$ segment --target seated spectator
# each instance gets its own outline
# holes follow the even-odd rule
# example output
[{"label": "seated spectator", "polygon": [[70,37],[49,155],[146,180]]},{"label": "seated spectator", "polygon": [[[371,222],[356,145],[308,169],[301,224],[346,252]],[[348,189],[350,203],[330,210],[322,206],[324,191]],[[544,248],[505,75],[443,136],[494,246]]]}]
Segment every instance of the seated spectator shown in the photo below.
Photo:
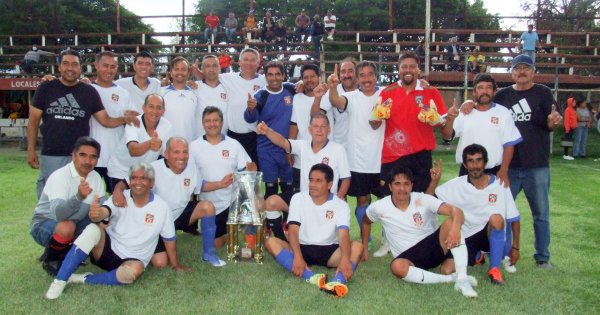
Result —
[{"label": "seated spectator", "polygon": [[245,20],[244,22],[244,26],[242,29],[242,31],[246,39],[244,40],[249,39],[248,34],[251,34],[250,40],[252,38],[256,38],[258,29],[257,27],[257,23],[256,19],[254,15],[254,10],[250,10],[248,16]]},{"label": "seated spectator", "polygon": [[214,34],[215,38],[215,40],[217,35],[219,24],[220,26],[220,21],[219,17],[214,14],[214,11],[210,11],[208,16],[206,16],[204,21],[206,26],[204,33],[205,40],[207,43],[211,41],[210,34],[209,36],[210,33]]},{"label": "seated spectator", "polygon": [[335,32],[335,29],[337,20],[336,16],[332,14],[332,10],[331,9],[327,11],[327,15],[324,17],[324,21],[325,31],[326,31],[328,35],[327,39],[329,40],[333,40],[333,36]]},{"label": "seated spectator", "polygon": [[224,27],[226,36],[228,42],[231,43],[233,42],[233,38],[237,30],[238,24],[237,18],[235,17],[235,13],[231,12],[229,12],[227,17],[224,23]]},{"label": "seated spectator", "polygon": [[276,25],[273,30],[275,43],[281,45],[282,45],[284,48],[287,42],[287,30],[284,24],[284,23],[283,19],[279,19]]},{"label": "seated spectator", "polygon": [[310,31],[309,26],[310,28],[310,19],[306,14],[304,9],[302,9],[301,13],[296,17],[295,22],[295,36],[299,42],[303,42],[304,41],[308,38]]},{"label": "seated spectator", "polygon": [[478,49],[475,49],[472,54],[469,55],[468,60],[469,71],[474,72],[472,73],[486,72],[487,65],[486,67],[485,62],[485,56],[480,53]]},{"label": "seated spectator", "polygon": [[262,24],[261,31],[261,40],[264,42],[271,42],[273,39],[274,35],[273,30],[275,25],[274,20],[271,13],[271,10],[267,10],[266,14],[262,21],[261,26]]}]

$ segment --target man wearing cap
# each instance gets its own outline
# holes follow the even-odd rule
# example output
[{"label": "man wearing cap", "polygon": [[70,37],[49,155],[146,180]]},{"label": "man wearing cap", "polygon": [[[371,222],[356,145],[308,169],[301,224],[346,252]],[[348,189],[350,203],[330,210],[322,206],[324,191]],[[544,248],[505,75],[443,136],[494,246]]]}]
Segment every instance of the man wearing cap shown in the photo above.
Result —
[{"label": "man wearing cap", "polygon": [[535,63],[535,50],[540,47],[539,38],[537,32],[533,31],[533,24],[528,24],[528,31],[522,33],[519,43],[519,47],[521,50],[522,54],[529,56],[532,60],[533,63]]},{"label": "man wearing cap", "polygon": [[523,190],[530,206],[534,223],[535,243],[535,249],[534,258],[538,267],[545,269],[551,269],[549,248],[550,240],[549,201],[549,194],[550,174],[549,169],[550,133],[561,123],[562,117],[557,111],[554,98],[550,89],[545,86],[533,82],[535,68],[532,58],[526,55],[519,55],[512,60],[511,74],[515,84],[500,90],[494,98],[494,102],[508,108],[522,137],[523,141],[515,145],[515,151],[509,169],[509,178],[511,191],[514,198]]}]

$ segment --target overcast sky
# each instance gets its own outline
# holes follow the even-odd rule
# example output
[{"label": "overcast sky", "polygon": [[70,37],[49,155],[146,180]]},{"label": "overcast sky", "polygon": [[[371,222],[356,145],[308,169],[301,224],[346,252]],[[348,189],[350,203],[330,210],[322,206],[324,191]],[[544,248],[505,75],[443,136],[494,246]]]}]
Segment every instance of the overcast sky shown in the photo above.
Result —
[{"label": "overcast sky", "polygon": [[[182,14],[182,1],[178,0],[120,0],[121,5],[125,7],[134,13],[141,16],[162,15],[178,15]],[[514,16],[522,14],[519,4],[520,0],[484,0],[485,6],[491,14],[497,13],[501,16]],[[175,19],[171,18],[152,18],[150,19],[145,19],[144,22],[152,25],[156,32],[165,32],[178,30],[179,26],[175,23]],[[525,22],[521,22],[513,19],[509,19],[501,22],[501,26],[505,28],[511,28],[517,30],[521,29],[525,30]],[[185,14],[194,14],[194,4],[198,1],[192,0],[185,0]]]}]

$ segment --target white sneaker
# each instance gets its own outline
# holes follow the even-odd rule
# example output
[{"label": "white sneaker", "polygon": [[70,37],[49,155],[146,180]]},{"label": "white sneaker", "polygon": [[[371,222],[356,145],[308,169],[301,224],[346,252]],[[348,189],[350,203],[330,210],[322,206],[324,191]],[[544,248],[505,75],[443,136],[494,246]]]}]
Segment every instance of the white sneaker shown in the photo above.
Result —
[{"label": "white sneaker", "polygon": [[85,283],[85,280],[87,276],[92,275],[94,274],[90,272],[88,272],[81,274],[77,274],[75,273],[70,276],[67,281],[67,283],[72,284],[81,284]]},{"label": "white sneaker", "polygon": [[574,157],[567,155],[563,155],[563,159],[568,160],[574,160]]},{"label": "white sneaker", "polygon": [[333,36],[328,36],[327,39],[329,40],[333,40]]},{"label": "white sneaker", "polygon": [[456,281],[456,282],[454,286],[455,290],[459,291],[464,296],[468,298],[474,298],[478,296],[477,292],[472,288],[470,281],[470,279],[463,279]]},{"label": "white sneaker", "polygon": [[380,248],[376,251],[373,254],[374,257],[383,257],[387,255],[390,250],[389,244],[387,240],[384,238],[382,238],[382,244]]},{"label": "white sneaker", "polygon": [[[478,286],[478,282],[476,278],[470,275],[467,275],[467,280],[472,287],[474,287]],[[455,273],[453,273],[452,276],[454,280],[454,282],[457,282],[457,274]]]},{"label": "white sneaker", "polygon": [[513,273],[517,272],[517,269],[515,265],[511,265],[510,260],[511,259],[507,256],[506,255],[502,261],[502,264],[505,271],[509,273]]},{"label": "white sneaker", "polygon": [[226,265],[226,262],[220,259],[219,258],[218,256],[214,255],[210,255],[207,257],[203,257],[203,261],[208,263],[215,267],[222,267]]},{"label": "white sneaker", "polygon": [[46,298],[51,300],[56,299],[60,297],[66,286],[67,282],[62,280],[54,279],[46,293]]}]

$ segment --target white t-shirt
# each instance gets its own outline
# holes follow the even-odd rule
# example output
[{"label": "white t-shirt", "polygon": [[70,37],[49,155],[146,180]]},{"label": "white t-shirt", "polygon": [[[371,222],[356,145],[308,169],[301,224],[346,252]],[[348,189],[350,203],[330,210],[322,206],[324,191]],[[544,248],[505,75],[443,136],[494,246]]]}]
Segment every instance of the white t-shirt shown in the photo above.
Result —
[{"label": "white t-shirt", "polygon": [[339,243],[338,234],[338,229],[349,229],[350,225],[350,210],[348,204],[333,194],[330,195],[328,200],[324,204],[320,205],[315,204],[307,191],[296,193],[291,200],[289,210],[288,223],[294,222],[299,223],[300,227],[299,232],[299,243],[306,245],[330,245]]},{"label": "white t-shirt", "polygon": [[263,75],[256,74],[254,78],[250,80],[243,79],[240,73],[226,73],[220,75],[220,81],[225,87],[229,99],[226,117],[229,130],[236,133],[246,133],[255,132],[256,128],[256,123],[248,123],[243,119],[244,112],[247,108],[248,93],[253,95],[260,89],[266,85],[266,81]]},{"label": "white t-shirt", "polygon": [[191,199],[192,195],[199,185],[198,170],[193,160],[189,159],[186,167],[181,174],[174,173],[167,165],[167,159],[161,159],[151,163],[155,171],[155,184],[152,190],[158,195],[166,201],[172,213],[173,220],[176,220],[180,216]]},{"label": "white t-shirt", "polygon": [[158,79],[154,78],[148,78],[148,85],[146,90],[141,90],[134,82],[134,77],[127,77],[115,81],[115,83],[123,88],[128,91],[130,95],[130,99],[133,109],[139,113],[143,113],[142,107],[144,103],[146,96],[152,94],[159,94],[160,92],[161,83]]},{"label": "white t-shirt", "polygon": [[491,214],[500,214],[507,220],[511,221],[519,217],[520,215],[513,198],[510,189],[505,187],[497,181],[495,176],[491,176],[490,184],[481,191],[468,182],[468,175],[464,175],[453,179],[436,188],[436,194],[440,199],[453,205],[459,208],[463,211],[465,220],[462,229],[463,236],[467,238],[482,230],[488,222]]},{"label": "white t-shirt", "polygon": [[350,173],[346,153],[344,149],[341,145],[330,141],[318,152],[314,152],[311,147],[311,141],[307,140],[294,140],[290,139],[291,153],[296,155],[301,165],[300,182],[300,191],[308,191],[309,176],[310,170],[313,165],[321,163],[329,165],[333,169],[334,175],[333,184],[330,191],[335,194],[338,192],[338,183],[339,179],[343,179],[350,178]]},{"label": "white t-shirt", "polygon": [[197,138],[199,133],[198,129],[201,122],[197,120],[198,116],[198,101],[196,93],[190,88],[186,86],[184,90],[177,90],[172,85],[161,88],[161,94],[165,101],[165,111],[163,117],[172,122],[172,136],[177,136],[185,138],[189,143]]},{"label": "white t-shirt", "polygon": [[[247,163],[251,162],[250,158],[239,142],[222,134],[222,141],[215,145],[213,145],[204,139],[204,137],[199,138],[190,144],[190,156],[195,162],[199,172],[199,176],[202,180],[202,186],[205,181],[212,182],[220,181],[225,175],[245,169]],[[233,191],[233,184],[228,187],[208,192],[200,192],[200,199],[211,201],[215,207],[216,215],[227,209],[231,203]]]},{"label": "white t-shirt", "polygon": [[522,141],[522,137],[513,120],[511,112],[503,106],[493,103],[487,111],[481,111],[474,109],[470,114],[466,115],[460,114],[455,120],[453,126],[456,137],[460,137],[457,147],[455,157],[457,163],[462,164],[462,153],[465,147],[471,144],[477,143],[485,147],[488,154],[488,162],[485,167],[488,169],[501,165],[504,148],[508,146],[513,146]]},{"label": "white t-shirt", "polygon": [[132,142],[142,143],[151,139],[153,137],[147,133],[147,132],[143,122],[143,115],[137,116],[141,123],[139,127],[127,125],[125,128],[125,132],[121,141],[115,152],[111,157],[108,164],[108,176],[119,179],[125,179],[130,167],[137,162],[146,162],[150,163],[158,159],[159,155],[163,153],[166,147],[166,142],[171,136],[171,123],[163,117],[161,117],[157,126],[156,129],[158,136],[162,141],[162,148],[158,151],[149,150],[141,156],[132,157],[129,153],[127,145]]},{"label": "white t-shirt", "polygon": [[377,91],[371,96],[366,96],[359,90],[341,94],[347,98],[348,102],[346,109],[350,119],[349,123],[348,140],[346,147],[348,155],[348,160],[351,171],[363,173],[380,173],[382,148],[384,138],[385,122],[377,129],[373,130],[369,122],[372,110],[378,100],[381,89],[377,87]]},{"label": "white t-shirt", "polygon": [[[294,95],[291,122],[295,123],[298,129],[298,134],[295,140],[311,140],[312,138],[310,134],[308,129],[310,124],[311,114],[311,110],[315,97],[311,97],[301,93]],[[300,169],[301,165],[299,159],[295,158],[293,168]],[[321,98],[321,104],[325,99],[325,95]],[[328,136],[331,140],[331,132]],[[330,118],[330,125],[332,124],[332,120]]]},{"label": "white t-shirt", "polygon": [[195,91],[198,99],[198,119],[199,125],[197,129],[199,133],[198,137],[204,136],[205,132],[202,125],[202,114],[205,108],[209,106],[213,106],[219,108],[222,112],[224,117],[223,120],[224,124],[221,132],[226,134],[228,127],[227,120],[228,94],[223,84],[219,83],[216,87],[212,87],[206,84],[202,81],[195,81],[198,87]]},{"label": "white t-shirt", "polygon": [[[109,159],[113,152],[120,142],[124,132],[124,126],[120,126],[113,128],[107,128],[103,126],[92,116],[90,120],[90,136],[100,143],[101,147],[100,154],[96,167],[107,167]],[[117,85],[113,83],[113,85],[107,88],[102,87],[96,84],[92,84],[100,96],[103,105],[109,117],[115,118],[124,116],[125,111],[133,108],[130,103],[129,92]]]},{"label": "white t-shirt", "polygon": [[443,202],[435,197],[422,193],[412,192],[410,196],[410,204],[404,212],[394,205],[390,195],[371,204],[367,210],[366,214],[372,222],[381,221],[385,236],[389,243],[393,258],[407,250],[437,230],[438,226],[437,214],[439,209]]},{"label": "white t-shirt", "polygon": [[331,16],[327,16],[327,14],[324,18],[324,27],[327,28],[332,27],[330,28],[335,28],[337,19],[335,15],[332,14]]},{"label": "white t-shirt", "polygon": [[134,258],[142,261],[146,267],[153,256],[158,240],[159,236],[168,241],[172,241],[176,239],[174,223],[171,213],[166,202],[157,195],[151,194],[148,204],[140,208],[136,206],[128,189],[124,193],[128,207],[122,208],[116,207],[112,201],[112,197],[103,204],[111,209],[110,222],[106,230],[111,240],[111,250],[121,258]]}]

